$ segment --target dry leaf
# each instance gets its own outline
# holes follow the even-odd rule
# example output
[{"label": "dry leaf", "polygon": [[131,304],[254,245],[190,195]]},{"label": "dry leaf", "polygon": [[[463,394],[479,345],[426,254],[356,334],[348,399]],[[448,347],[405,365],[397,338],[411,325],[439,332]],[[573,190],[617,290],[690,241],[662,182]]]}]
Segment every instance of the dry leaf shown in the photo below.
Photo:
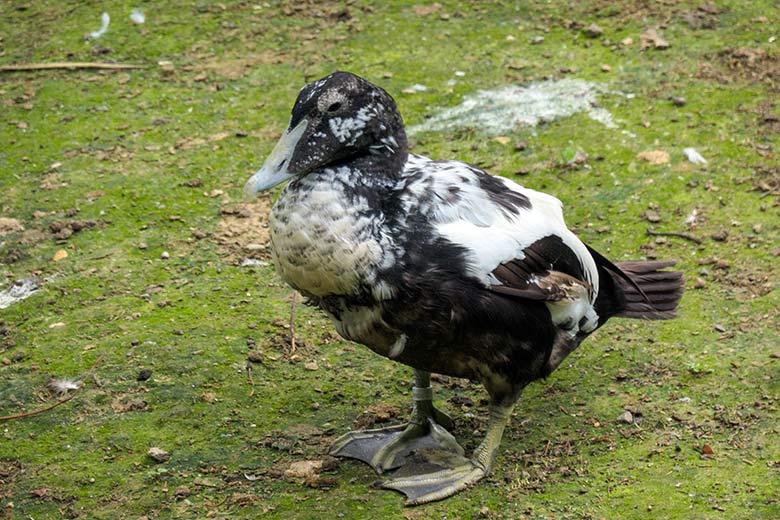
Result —
[{"label": "dry leaf", "polygon": [[650,163],[656,165],[664,164],[669,162],[670,158],[669,154],[666,151],[660,150],[643,151],[637,155],[637,159],[641,159]]},{"label": "dry leaf", "polygon": [[648,28],[645,32],[640,35],[640,48],[643,50],[650,47],[662,50],[670,47],[670,43],[660,36],[655,28]]}]

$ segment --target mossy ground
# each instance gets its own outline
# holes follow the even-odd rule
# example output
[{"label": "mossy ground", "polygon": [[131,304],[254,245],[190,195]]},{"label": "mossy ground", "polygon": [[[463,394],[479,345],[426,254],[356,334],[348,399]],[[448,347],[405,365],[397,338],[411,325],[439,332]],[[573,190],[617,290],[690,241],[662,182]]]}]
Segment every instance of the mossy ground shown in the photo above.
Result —
[{"label": "mossy ground", "polygon": [[[0,512],[10,518],[585,518],[780,518],[780,293],[777,288],[780,170],[779,8],[773,1],[551,2],[542,3],[369,3],[143,2],[147,22],[133,26],[127,2],[0,2],[0,62],[108,61],[146,65],[145,70],[0,73],[0,205],[2,216],[17,219],[26,229],[0,237],[0,273],[6,282],[33,275],[45,281],[41,292],[0,312],[0,416],[33,410],[56,400],[45,388],[51,377],[78,378],[103,356],[74,399],[46,413],[0,424]],[[268,257],[264,244],[226,235],[219,221],[240,219],[240,189],[281,133],[297,90],[307,81],[338,69],[352,70],[385,87],[397,100],[407,122],[417,124],[438,107],[453,106],[471,91],[567,75],[604,83],[614,93],[602,99],[621,127],[615,131],[580,115],[532,130],[509,130],[507,145],[473,131],[415,136],[414,152],[466,160],[563,199],[569,223],[587,242],[616,260],[647,257],[676,258],[690,282],[677,321],[656,323],[615,321],[592,337],[550,378],[527,388],[507,431],[493,476],[476,487],[442,503],[404,510],[401,496],[369,487],[376,475],[359,463],[342,462],[304,483],[283,475],[293,461],[321,460],[328,444],[375,402],[407,411],[411,371],[337,338],[323,315],[299,305],[296,317],[297,352],[289,350],[290,292],[270,266],[238,267],[245,256]],[[435,383],[439,404],[457,418],[456,435],[469,450],[478,443],[487,419],[479,386],[442,378]],[[68,236],[51,232],[53,221],[91,220],[98,224]],[[672,47],[640,50],[640,35],[652,26]],[[98,42],[85,42],[84,35],[98,28],[103,9],[113,16],[109,30]],[[670,162],[654,166],[635,157],[656,148],[670,152]],[[691,233],[704,241],[646,236],[646,228]],[[261,239],[267,199],[247,215],[257,235]],[[710,161],[705,167],[688,163],[681,153],[691,145]],[[170,460],[159,464],[146,455],[152,445],[170,452]],[[588,154],[585,164],[567,164],[577,150]],[[637,421],[626,425],[614,420],[627,409]],[[596,22],[604,34],[590,38],[583,29]],[[416,82],[429,86],[426,92],[402,93]],[[642,215],[652,208],[662,221],[649,224]],[[69,256],[55,263],[51,257],[62,248]]]}]

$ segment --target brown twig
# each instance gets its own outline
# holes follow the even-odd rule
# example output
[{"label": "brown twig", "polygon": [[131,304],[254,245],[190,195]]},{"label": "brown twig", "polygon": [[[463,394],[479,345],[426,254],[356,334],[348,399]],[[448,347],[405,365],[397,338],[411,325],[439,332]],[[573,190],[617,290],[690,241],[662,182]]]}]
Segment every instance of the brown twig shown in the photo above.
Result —
[{"label": "brown twig", "polygon": [[703,240],[695,236],[687,233],[671,232],[664,232],[656,231],[650,228],[646,228],[646,234],[650,236],[676,237],[691,241],[697,244],[701,244]]},{"label": "brown twig", "polygon": [[119,64],[95,62],[55,62],[53,63],[39,63],[0,65],[0,71],[5,72],[14,72],[44,70],[52,70],[63,69],[67,70],[86,69],[120,70],[133,69],[141,69],[146,67],[143,65],[123,64]]},{"label": "brown twig", "polygon": [[[37,415],[43,413],[59,406],[73,399],[76,395],[85,385],[85,384],[82,384],[69,395],[48,406],[32,411],[9,415],[4,416],[0,416],[0,421],[11,420]],[[86,383],[86,379],[103,359],[103,355],[100,355],[89,369],[84,375],[83,380]]]},{"label": "brown twig", "polygon": [[245,366],[248,382],[250,386],[251,387],[252,387],[250,392],[249,397],[254,397],[255,393],[255,392],[254,388],[255,384],[252,373],[253,371],[253,367],[251,366],[251,362],[248,361]]}]

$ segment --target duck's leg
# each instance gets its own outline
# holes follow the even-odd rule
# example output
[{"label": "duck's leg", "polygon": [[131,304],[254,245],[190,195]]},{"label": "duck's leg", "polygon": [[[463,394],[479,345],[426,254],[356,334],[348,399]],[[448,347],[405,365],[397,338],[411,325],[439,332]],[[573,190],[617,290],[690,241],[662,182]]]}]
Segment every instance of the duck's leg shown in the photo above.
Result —
[{"label": "duck's leg", "polygon": [[381,483],[383,488],[401,491],[407,498],[406,505],[418,505],[443,499],[451,496],[483,478],[490,473],[507,423],[514,407],[514,399],[510,404],[494,403],[490,404],[490,416],[486,435],[482,442],[475,450],[471,459],[455,454],[434,449],[428,450],[421,450],[410,457],[408,462],[394,473],[392,478]]},{"label": "duck's leg", "polygon": [[401,425],[378,429],[349,432],[338,439],[330,449],[332,455],[358,459],[372,466],[379,473],[405,465],[408,454],[426,448],[433,448],[460,456],[465,452],[446,429],[452,426],[452,420],[432,404],[432,390],[430,386],[430,373],[415,369],[415,385],[413,389],[414,406],[410,422],[406,425]]}]

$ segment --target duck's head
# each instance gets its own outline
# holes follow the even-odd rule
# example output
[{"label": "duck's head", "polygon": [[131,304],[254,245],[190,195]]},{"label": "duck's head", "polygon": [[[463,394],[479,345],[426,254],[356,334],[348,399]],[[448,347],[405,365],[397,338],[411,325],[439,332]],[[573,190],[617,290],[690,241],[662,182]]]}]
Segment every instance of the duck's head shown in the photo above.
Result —
[{"label": "duck's head", "polygon": [[245,197],[250,198],[289,179],[326,167],[355,162],[367,173],[390,176],[400,172],[407,158],[407,143],[402,120],[392,97],[382,89],[349,72],[336,72],[326,77],[308,84],[301,90],[294,105],[288,127],[260,169],[249,179],[244,188]]}]

